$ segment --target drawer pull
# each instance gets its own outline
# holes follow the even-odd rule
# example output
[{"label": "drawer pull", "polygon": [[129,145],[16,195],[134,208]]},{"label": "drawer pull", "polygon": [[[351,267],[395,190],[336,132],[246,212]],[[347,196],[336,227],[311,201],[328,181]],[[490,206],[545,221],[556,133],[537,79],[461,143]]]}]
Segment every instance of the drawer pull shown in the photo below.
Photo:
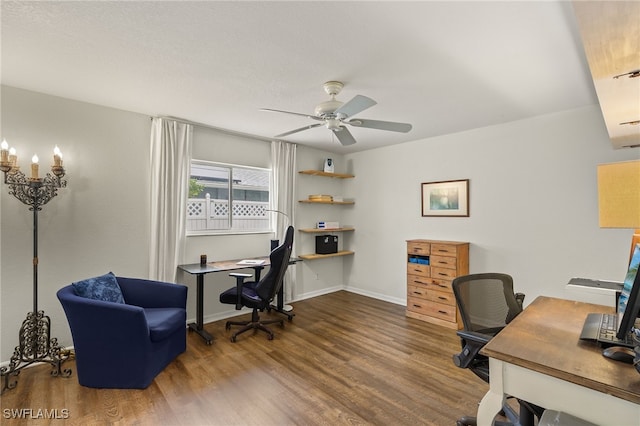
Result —
[{"label": "drawer pull", "polygon": [[413,306],[417,308],[421,308],[421,305],[413,304]]},{"label": "drawer pull", "polygon": [[440,273],[439,271],[438,275],[444,276],[448,276],[447,275],[446,273]]},{"label": "drawer pull", "polygon": [[414,294],[418,295],[422,295],[424,293],[417,291],[413,291]]},{"label": "drawer pull", "polygon": [[415,283],[420,284],[427,284],[423,282],[421,282],[423,281],[414,280]]},{"label": "drawer pull", "polygon": [[439,313],[444,314],[448,314],[448,312],[442,310],[438,310]]},{"label": "drawer pull", "polygon": [[446,302],[447,298],[442,296],[438,296],[439,299],[441,300],[445,300]]}]

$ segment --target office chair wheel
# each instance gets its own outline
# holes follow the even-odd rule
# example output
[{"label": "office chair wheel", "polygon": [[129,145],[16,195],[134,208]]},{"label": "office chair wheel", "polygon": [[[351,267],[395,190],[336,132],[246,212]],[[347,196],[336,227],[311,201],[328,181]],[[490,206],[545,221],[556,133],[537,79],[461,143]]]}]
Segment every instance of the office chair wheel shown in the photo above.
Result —
[{"label": "office chair wheel", "polygon": [[475,417],[468,416],[464,416],[456,421],[456,426],[477,426],[477,422]]},{"label": "office chair wheel", "polygon": [[236,336],[234,335],[230,337],[230,341],[233,343],[237,342],[236,341]]}]

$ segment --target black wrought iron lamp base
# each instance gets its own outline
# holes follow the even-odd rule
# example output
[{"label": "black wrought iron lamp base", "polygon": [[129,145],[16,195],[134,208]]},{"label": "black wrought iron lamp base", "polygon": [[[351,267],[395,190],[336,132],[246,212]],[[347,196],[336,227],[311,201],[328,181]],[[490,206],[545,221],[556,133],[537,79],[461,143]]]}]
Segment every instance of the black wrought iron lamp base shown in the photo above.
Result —
[{"label": "black wrought iron lamp base", "polygon": [[15,349],[8,366],[0,368],[0,377],[2,377],[2,386],[0,394],[17,386],[17,377],[22,369],[34,363],[50,363],[53,368],[50,375],[60,377],[70,377],[72,373],[71,369],[63,369],[62,364],[69,358],[70,353],[59,345],[56,338],[50,338],[50,318],[44,314],[43,310],[35,312],[29,312],[19,331],[19,344]]}]

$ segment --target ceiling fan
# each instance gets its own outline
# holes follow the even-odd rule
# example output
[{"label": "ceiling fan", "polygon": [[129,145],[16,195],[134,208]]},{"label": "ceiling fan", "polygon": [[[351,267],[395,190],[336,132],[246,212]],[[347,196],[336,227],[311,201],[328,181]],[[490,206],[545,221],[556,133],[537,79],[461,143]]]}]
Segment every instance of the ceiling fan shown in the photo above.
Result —
[{"label": "ceiling fan", "polygon": [[345,85],[341,82],[335,81],[329,81],[323,84],[326,93],[331,96],[330,100],[321,103],[315,106],[314,115],[264,108],[260,111],[277,112],[301,116],[320,122],[312,124],[274,136],[282,137],[317,127],[324,126],[333,132],[343,146],[351,145],[357,142],[345,125],[406,133],[412,129],[412,124],[356,118],[351,117],[375,105],[376,101],[361,95],[357,95],[349,101],[344,103],[335,99]]}]

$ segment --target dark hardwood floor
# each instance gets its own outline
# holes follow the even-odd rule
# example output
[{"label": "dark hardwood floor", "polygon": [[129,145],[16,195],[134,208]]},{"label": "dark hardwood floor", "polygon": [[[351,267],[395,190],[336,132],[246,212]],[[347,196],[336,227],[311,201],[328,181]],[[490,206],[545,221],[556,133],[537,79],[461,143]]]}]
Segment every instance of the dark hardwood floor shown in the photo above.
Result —
[{"label": "dark hardwood floor", "polygon": [[[13,425],[351,425],[454,425],[457,418],[465,414],[475,414],[478,403],[489,387],[469,371],[455,368],[450,357],[460,349],[455,331],[404,317],[404,307],[351,293],[342,291],[294,303],[295,318],[284,327],[274,326],[275,339],[269,342],[263,333],[241,335],[236,343],[231,343],[222,320],[204,326],[217,340],[208,347],[197,334],[189,332],[186,352],[171,363],[146,390],[117,390],[84,388],[78,384],[73,361],[64,364],[75,371],[69,379],[50,377],[48,364],[26,369],[19,375],[17,387],[1,396],[2,424]],[[28,419],[12,419],[12,410],[27,409]]]}]

